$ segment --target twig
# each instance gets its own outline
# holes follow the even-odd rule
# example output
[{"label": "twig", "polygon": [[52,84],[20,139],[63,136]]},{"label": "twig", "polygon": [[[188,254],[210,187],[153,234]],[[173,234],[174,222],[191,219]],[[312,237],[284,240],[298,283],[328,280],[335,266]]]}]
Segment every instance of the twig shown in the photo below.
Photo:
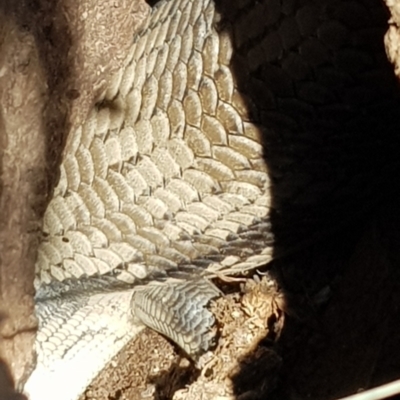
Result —
[{"label": "twig", "polygon": [[400,379],[390,383],[353,395],[346,397],[341,398],[336,400],[381,400],[400,393]]}]

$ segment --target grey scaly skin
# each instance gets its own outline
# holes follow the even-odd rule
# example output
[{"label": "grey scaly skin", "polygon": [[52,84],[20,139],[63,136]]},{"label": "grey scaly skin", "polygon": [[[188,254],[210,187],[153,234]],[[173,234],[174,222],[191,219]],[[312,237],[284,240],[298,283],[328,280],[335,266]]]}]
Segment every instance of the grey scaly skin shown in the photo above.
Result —
[{"label": "grey scaly skin", "polygon": [[211,300],[221,296],[221,292],[208,280],[200,278],[188,280],[183,282],[146,286],[134,291],[131,305],[133,314],[144,324],[168,337],[180,346],[188,356],[197,361],[200,356],[216,344],[215,332],[211,331],[216,321],[213,315],[207,308]]},{"label": "grey scaly skin", "polygon": [[[211,329],[214,319],[205,306],[220,293],[199,277],[242,272],[264,265],[272,259],[275,241],[271,226],[271,208],[280,215],[288,215],[288,224],[297,235],[290,239],[297,245],[310,238],[302,230],[315,222],[305,211],[312,208],[323,222],[313,230],[318,237],[330,211],[355,210],[353,206],[364,193],[358,186],[351,197],[346,191],[347,174],[340,169],[328,179],[322,172],[354,155],[342,116],[348,119],[360,115],[359,105],[346,103],[356,89],[360,72],[345,69],[346,61],[357,59],[371,74],[380,68],[380,62],[361,57],[364,48],[352,50],[352,27],[345,21],[347,2],[337,2],[339,12],[311,1],[297,7],[272,0],[240,2],[237,14],[227,14],[228,22],[222,23],[212,0],[171,0],[158,3],[142,31],[133,38],[126,65],[114,78],[102,100],[92,109],[83,125],[71,133],[61,168],[61,178],[44,218],[45,239],[40,246],[36,271],[36,308],[40,323],[36,342],[38,363],[24,389],[32,400],[75,400],[112,357],[147,324],[175,341],[189,353],[196,354],[207,349],[213,341]],[[315,162],[313,151],[322,139],[307,133],[322,131],[340,150],[327,148]],[[232,69],[242,61],[249,68],[240,76]],[[242,92],[246,87],[256,92],[257,98],[242,97]],[[255,109],[251,102],[261,98],[265,108]],[[337,125],[345,136],[329,136]],[[349,87],[342,99],[337,87]],[[232,29],[230,17],[238,23]],[[285,213],[290,205],[295,213]],[[369,12],[361,0],[359,6]]]},{"label": "grey scaly skin", "polygon": [[[236,110],[232,102],[240,100],[228,67],[232,53],[228,36],[219,36],[214,28],[215,12],[213,2],[200,0],[190,2],[182,1],[159,3],[141,34],[134,38],[126,67],[114,80],[104,100],[112,105],[93,109],[86,122],[71,136],[61,168],[61,178],[44,218],[45,239],[38,252],[36,309],[40,324],[36,343],[38,357],[37,366],[25,386],[25,391],[32,400],[60,399],[71,400],[80,395],[94,377],[120,348],[144,328],[142,321],[173,339],[193,358],[208,349],[213,341],[212,327],[214,318],[205,306],[221,293],[206,281],[198,285],[202,272],[241,271],[264,264],[271,259],[270,236],[263,233],[268,225],[268,176],[261,160],[262,148],[258,138],[258,128],[241,118],[241,102]],[[167,297],[178,289],[180,299],[193,306],[185,311],[178,299]],[[197,279],[196,287],[209,290],[193,292],[190,279]],[[158,307],[160,297],[174,308]],[[171,283],[171,277],[185,273],[178,283]],[[212,52],[208,61],[201,58],[208,52]],[[176,323],[170,319],[173,315],[180,317]],[[158,281],[165,281],[160,285],[151,285]]]}]

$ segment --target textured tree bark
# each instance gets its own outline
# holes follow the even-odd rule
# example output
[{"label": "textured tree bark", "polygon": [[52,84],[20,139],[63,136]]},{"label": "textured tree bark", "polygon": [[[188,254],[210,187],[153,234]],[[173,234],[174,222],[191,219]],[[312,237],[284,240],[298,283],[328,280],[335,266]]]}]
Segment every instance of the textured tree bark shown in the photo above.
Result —
[{"label": "textured tree bark", "polygon": [[45,77],[39,62],[37,50],[31,33],[22,31],[15,22],[3,14],[1,23],[2,29],[1,36],[0,97],[1,107],[0,114],[1,166],[0,223],[0,307],[5,319],[0,327],[1,346],[0,354],[8,363],[17,379],[21,379],[34,360],[33,345],[37,322],[34,316],[33,287],[35,252],[38,242],[38,234],[40,227],[40,220],[49,191],[46,173],[45,141],[42,116],[47,95],[45,89]]},{"label": "textured tree bark", "polygon": [[395,0],[385,0],[385,2],[390,11],[391,17],[389,21],[389,28],[386,34],[385,39],[385,44],[387,52],[388,57],[391,63],[395,64],[394,65],[395,74],[400,78],[400,3]]},{"label": "textured tree bark", "polygon": [[[0,328],[0,356],[8,364],[17,383],[21,383],[26,379],[34,365],[34,340],[37,324],[34,314],[34,283],[36,251],[40,239],[42,217],[58,178],[62,152],[70,131],[76,128],[85,117],[89,108],[104,90],[110,77],[122,66],[134,31],[140,27],[148,12],[148,7],[143,1],[107,0],[100,2],[93,0],[85,0],[78,3],[72,0],[40,0],[36,2],[0,0],[0,249],[0,312],[3,318]],[[0,383],[4,374],[0,369]]]}]

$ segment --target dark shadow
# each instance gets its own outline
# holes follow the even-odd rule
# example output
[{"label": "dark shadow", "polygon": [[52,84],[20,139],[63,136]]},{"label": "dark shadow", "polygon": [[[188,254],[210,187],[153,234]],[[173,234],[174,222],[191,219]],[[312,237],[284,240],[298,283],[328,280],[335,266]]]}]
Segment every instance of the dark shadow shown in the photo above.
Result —
[{"label": "dark shadow", "polygon": [[20,393],[17,393],[14,389],[14,383],[9,370],[5,362],[0,358],[0,400],[27,400],[26,396]]},{"label": "dark shadow", "polygon": [[282,362],[280,357],[270,346],[268,342],[261,341],[255,351],[239,361],[240,367],[240,372],[232,377],[235,387],[235,391],[237,398],[247,400],[261,400],[266,399],[277,385]]},{"label": "dark shadow", "polygon": [[[332,312],[331,303],[320,309],[313,302],[314,297],[329,284],[333,301],[343,288],[344,277],[357,264],[361,270],[347,284],[347,290],[353,290],[362,299],[367,298],[370,284],[363,281],[364,276],[380,277],[379,264],[367,264],[372,256],[365,256],[366,251],[373,250],[373,246],[362,246],[363,240],[373,241],[386,229],[378,224],[383,210],[387,210],[387,201],[398,205],[399,183],[400,107],[398,85],[385,53],[383,38],[387,28],[388,13],[380,0],[280,1],[276,0],[240,1],[216,0],[216,6],[222,17],[218,29],[229,31],[234,45],[232,67],[239,91],[245,93],[251,121],[262,126],[264,154],[271,180],[272,209],[270,219],[275,242],[274,254],[277,259],[271,266],[282,290],[291,294],[287,299],[304,297],[309,307],[300,306],[295,301],[288,305],[298,318],[289,318],[276,347],[284,360],[276,398],[290,398],[290,385],[296,386],[295,393],[302,398],[331,398],[344,391],[346,375],[350,368],[340,371],[340,362],[346,362],[338,357],[329,369],[316,364],[307,375],[300,372],[311,361],[306,352],[311,348],[316,359],[321,343],[336,343],[330,328],[331,320],[338,324],[341,307]],[[328,374],[334,369],[343,380],[333,379],[337,387],[334,391],[327,375],[318,374],[319,389],[312,390],[307,382],[313,379],[312,373],[318,368]],[[354,302],[351,316],[368,313],[365,307],[373,307],[374,301]],[[247,367],[235,379],[238,397],[242,392],[239,381],[249,374]],[[367,327],[376,324],[378,320],[366,318],[362,323]],[[341,333],[343,341],[353,328],[349,324]],[[383,304],[394,306],[385,296],[377,309],[383,311]],[[349,375],[355,386],[359,383],[354,373]],[[352,357],[353,369],[362,358]],[[399,350],[392,356],[400,361]],[[386,282],[390,282],[389,276],[382,272]],[[383,372],[376,381],[385,379]],[[263,368],[255,362],[254,369]],[[385,223],[391,221],[386,214]],[[326,390],[318,391],[325,384]],[[377,285],[381,291],[386,287]]]},{"label": "dark shadow", "polygon": [[152,376],[151,375],[147,382],[153,384],[155,388],[154,396],[154,400],[171,400],[175,392],[186,387],[195,381],[199,375],[199,370],[196,369],[192,363],[187,363],[184,367],[179,359],[173,363],[167,371],[163,371],[159,374]]},{"label": "dark shadow", "polygon": [[150,7],[154,7],[160,0],[146,0],[146,2]]}]

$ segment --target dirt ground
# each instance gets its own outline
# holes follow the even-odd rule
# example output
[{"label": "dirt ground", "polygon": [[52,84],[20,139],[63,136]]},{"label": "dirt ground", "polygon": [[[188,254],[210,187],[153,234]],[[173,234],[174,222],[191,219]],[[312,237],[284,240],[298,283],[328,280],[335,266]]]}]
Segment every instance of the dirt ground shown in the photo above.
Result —
[{"label": "dirt ground", "polygon": [[[281,260],[273,266],[281,274],[276,274],[279,284],[264,276],[260,283],[250,280],[237,291],[226,295],[212,306],[217,317],[220,336],[215,352],[205,355],[200,370],[180,354],[176,347],[156,333],[146,330],[125,347],[103,371],[82,396],[80,400],[193,399],[239,400],[274,399],[333,399],[387,382],[400,376],[400,346],[398,309],[400,304],[399,253],[398,249],[400,212],[395,204],[384,204],[364,221],[359,221],[347,230],[289,259]],[[305,274],[302,281],[290,282],[291,268],[299,263],[309,265],[312,272],[314,263],[336,271],[328,283],[317,289],[290,291],[290,287],[306,287],[308,278]]]},{"label": "dirt ground", "polygon": [[250,279],[234,292],[216,300],[211,307],[216,316],[219,334],[218,343],[215,351],[207,353],[196,363],[185,358],[176,347],[163,337],[148,329],[138,336],[120,352],[86,392],[81,400],[98,399],[152,399],[156,400],[169,399],[179,400],[184,399],[234,399],[238,389],[233,384],[233,380],[240,374],[242,369],[254,363],[263,365],[262,376],[266,367],[270,370],[269,379],[260,379],[260,375],[252,379],[247,378],[240,380],[239,389],[242,395],[247,396],[254,391],[270,392],[276,385],[277,372],[281,364],[281,359],[272,348],[273,341],[280,333],[283,325],[284,315],[279,308],[280,296],[273,281],[264,277],[256,281]]}]

